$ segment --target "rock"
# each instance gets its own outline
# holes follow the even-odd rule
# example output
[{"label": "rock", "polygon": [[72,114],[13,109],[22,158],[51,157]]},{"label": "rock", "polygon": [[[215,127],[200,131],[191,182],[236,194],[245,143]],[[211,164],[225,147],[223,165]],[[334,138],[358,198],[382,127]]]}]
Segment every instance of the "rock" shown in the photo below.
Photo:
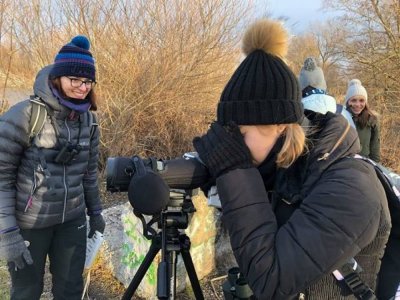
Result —
[{"label": "rock", "polygon": [[[116,206],[106,209],[103,214],[107,225],[104,235],[104,242],[101,249],[103,260],[101,264],[111,271],[116,278],[126,287],[128,287],[147,253],[152,242],[143,236],[143,229],[141,221],[133,214],[133,210],[129,203]],[[226,249],[230,250],[230,246],[221,245],[226,243],[226,238],[220,238],[216,245],[217,233],[216,225],[219,213],[213,208],[207,206],[207,202],[202,193],[191,198],[197,211],[189,216],[191,217],[188,228],[184,232],[190,238],[191,244],[190,253],[199,280],[211,273],[216,267],[215,261],[221,256],[226,256]],[[157,282],[157,268],[161,258],[160,250],[148,269],[137,290],[135,295],[148,299],[156,298]],[[178,293],[187,287],[190,283],[181,255],[179,255],[177,260],[176,287]],[[146,223],[151,219],[146,216]],[[180,211],[180,208],[173,208]],[[157,225],[152,227],[157,229]]]}]

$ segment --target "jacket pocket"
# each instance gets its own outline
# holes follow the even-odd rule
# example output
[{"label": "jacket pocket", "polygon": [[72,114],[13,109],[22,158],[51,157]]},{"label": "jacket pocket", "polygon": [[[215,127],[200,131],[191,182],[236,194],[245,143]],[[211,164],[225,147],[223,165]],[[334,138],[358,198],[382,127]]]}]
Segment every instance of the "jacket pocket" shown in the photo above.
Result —
[{"label": "jacket pocket", "polygon": [[26,213],[32,205],[34,198],[35,193],[41,184],[43,184],[45,175],[41,172],[42,168],[40,164],[38,164],[37,168],[33,170],[32,183],[30,191],[28,197],[26,201],[26,205],[24,211]]}]

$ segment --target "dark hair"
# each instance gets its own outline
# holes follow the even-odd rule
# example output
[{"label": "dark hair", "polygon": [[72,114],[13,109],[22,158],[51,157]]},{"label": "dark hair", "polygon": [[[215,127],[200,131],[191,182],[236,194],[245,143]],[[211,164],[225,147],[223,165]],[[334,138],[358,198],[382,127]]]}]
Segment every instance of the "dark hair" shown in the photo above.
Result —
[{"label": "dark hair", "polygon": [[361,128],[365,128],[368,124],[372,125],[376,125],[377,121],[377,117],[372,111],[369,107],[367,103],[366,103],[364,108],[359,115],[355,115],[353,114],[350,106],[348,105],[346,106],[347,110],[351,112],[353,117],[354,122],[360,126]]},{"label": "dark hair", "polygon": [[[88,92],[87,99],[89,99],[91,106],[90,105],[90,110],[95,111],[97,110],[97,97],[95,92],[93,88]],[[56,77],[58,78],[50,79],[50,81],[51,83],[54,88],[56,88],[59,93],[64,97],[66,96],[63,90],[62,90],[60,77]]]}]

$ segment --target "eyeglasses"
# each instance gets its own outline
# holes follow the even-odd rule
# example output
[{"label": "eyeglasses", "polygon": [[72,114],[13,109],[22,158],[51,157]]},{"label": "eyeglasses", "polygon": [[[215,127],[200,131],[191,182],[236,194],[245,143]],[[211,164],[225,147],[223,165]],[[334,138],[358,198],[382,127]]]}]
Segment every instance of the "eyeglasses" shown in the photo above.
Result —
[{"label": "eyeglasses", "polygon": [[75,88],[79,88],[84,84],[87,89],[89,89],[93,88],[96,84],[96,82],[91,80],[81,80],[77,78],[69,77],[66,78],[70,79],[71,85],[71,86]]}]

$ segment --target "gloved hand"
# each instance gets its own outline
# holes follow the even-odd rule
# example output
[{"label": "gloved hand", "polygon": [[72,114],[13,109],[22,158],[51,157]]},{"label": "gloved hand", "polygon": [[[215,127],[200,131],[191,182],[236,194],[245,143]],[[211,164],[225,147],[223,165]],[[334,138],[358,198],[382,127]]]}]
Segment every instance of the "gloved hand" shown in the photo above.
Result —
[{"label": "gloved hand", "polygon": [[216,122],[214,122],[206,134],[201,137],[194,138],[193,144],[200,158],[207,167],[209,172],[213,178],[216,178],[230,170],[249,168],[253,166],[250,151],[244,141],[242,135],[238,126],[234,124],[229,124],[226,129]]},{"label": "gloved hand", "polygon": [[100,214],[96,215],[94,215],[90,216],[89,223],[90,229],[88,237],[90,238],[94,235],[95,231],[100,231],[98,232],[103,233],[105,228],[105,222],[103,216]]},{"label": "gloved hand", "polygon": [[10,263],[14,263],[16,268],[21,269],[25,268],[25,263],[29,265],[33,264],[33,261],[30,252],[27,247],[24,240],[21,235],[19,229],[17,230],[6,233],[0,235],[0,259],[3,259]]}]

